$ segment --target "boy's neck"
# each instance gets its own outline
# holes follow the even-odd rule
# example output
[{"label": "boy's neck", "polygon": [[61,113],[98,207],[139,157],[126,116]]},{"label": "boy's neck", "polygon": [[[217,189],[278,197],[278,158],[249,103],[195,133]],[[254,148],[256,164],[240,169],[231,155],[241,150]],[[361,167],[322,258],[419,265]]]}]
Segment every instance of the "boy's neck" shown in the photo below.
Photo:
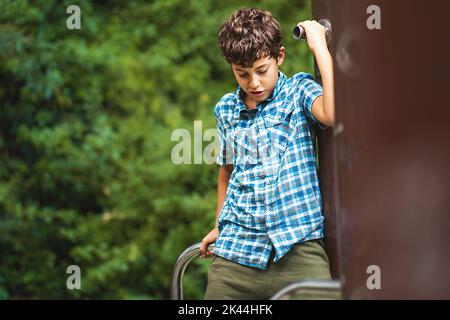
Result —
[{"label": "boy's neck", "polygon": [[242,93],[242,101],[243,101],[246,108],[251,110],[253,109],[257,109],[257,105],[258,105],[264,102],[265,101],[258,101],[260,102],[250,100],[248,97],[248,96],[243,90]]},{"label": "boy's neck", "polygon": [[257,109],[257,103],[255,102],[249,102],[247,98],[248,97],[245,97],[244,102],[245,105],[247,109]]}]

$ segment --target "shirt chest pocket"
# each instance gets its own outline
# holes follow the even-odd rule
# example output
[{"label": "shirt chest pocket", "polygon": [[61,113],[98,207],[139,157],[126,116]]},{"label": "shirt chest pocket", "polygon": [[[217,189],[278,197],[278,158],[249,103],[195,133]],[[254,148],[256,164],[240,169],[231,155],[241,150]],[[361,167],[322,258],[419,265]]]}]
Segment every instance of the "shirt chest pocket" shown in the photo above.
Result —
[{"label": "shirt chest pocket", "polygon": [[285,151],[289,143],[294,137],[297,131],[293,105],[291,103],[289,108],[281,109],[275,115],[269,118],[267,122],[268,136],[269,141],[270,145],[270,152],[275,155],[282,155]]},{"label": "shirt chest pocket", "polygon": [[254,127],[248,127],[242,126],[236,123],[228,128],[227,127],[229,144],[232,150],[233,164],[243,166],[254,166],[258,164],[258,130]]}]

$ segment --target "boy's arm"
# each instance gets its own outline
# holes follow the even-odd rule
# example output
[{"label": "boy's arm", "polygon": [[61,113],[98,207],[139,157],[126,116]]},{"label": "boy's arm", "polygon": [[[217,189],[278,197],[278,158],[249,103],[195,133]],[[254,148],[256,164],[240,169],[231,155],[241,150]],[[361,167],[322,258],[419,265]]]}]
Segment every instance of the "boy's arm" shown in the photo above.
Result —
[{"label": "boy's arm", "polygon": [[228,187],[228,183],[232,172],[233,170],[233,166],[234,165],[230,164],[229,165],[221,166],[219,170],[218,180],[217,193],[217,206],[215,224],[215,228],[218,228],[218,220],[223,203],[225,199],[226,193]]},{"label": "boy's arm", "polygon": [[314,102],[312,106],[312,112],[315,118],[329,127],[334,126],[335,120],[334,89],[333,60],[327,46],[325,32],[325,28],[316,21],[305,21],[298,24],[305,29],[308,45],[315,56],[322,80],[323,92],[323,96],[318,97]]},{"label": "boy's arm", "polygon": [[229,180],[233,169],[233,164],[229,164],[224,166],[220,166],[218,177],[217,196],[217,206],[214,229],[209,232],[202,240],[200,248],[202,257],[206,257],[211,253],[206,251],[209,245],[217,240],[219,234],[218,225],[218,220],[225,198]]}]

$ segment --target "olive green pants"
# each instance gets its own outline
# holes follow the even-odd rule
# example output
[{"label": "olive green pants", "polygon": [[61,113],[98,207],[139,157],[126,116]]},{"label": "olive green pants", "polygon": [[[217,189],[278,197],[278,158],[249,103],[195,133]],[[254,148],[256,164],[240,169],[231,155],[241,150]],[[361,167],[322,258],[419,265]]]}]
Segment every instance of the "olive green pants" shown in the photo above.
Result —
[{"label": "olive green pants", "polygon": [[273,262],[273,252],[266,270],[263,270],[239,264],[223,258],[219,256],[214,256],[208,271],[208,280],[205,297],[206,300],[216,300],[220,299],[231,300],[263,300],[268,299],[280,290],[291,283],[303,280],[331,279],[329,261],[324,249],[324,245],[322,239],[303,242],[299,244],[295,244],[291,250],[276,263]]}]

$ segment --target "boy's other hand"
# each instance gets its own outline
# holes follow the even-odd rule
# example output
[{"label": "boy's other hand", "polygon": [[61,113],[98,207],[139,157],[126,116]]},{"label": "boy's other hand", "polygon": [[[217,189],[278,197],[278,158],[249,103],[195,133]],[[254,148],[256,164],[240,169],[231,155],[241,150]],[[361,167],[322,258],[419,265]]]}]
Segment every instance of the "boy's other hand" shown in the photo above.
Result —
[{"label": "boy's other hand", "polygon": [[207,234],[202,240],[200,248],[201,252],[201,256],[204,258],[209,257],[211,254],[212,256],[212,251],[208,251],[207,253],[208,247],[208,246],[216,241],[218,237],[219,233],[219,229],[216,227]]},{"label": "boy's other hand", "polygon": [[313,53],[317,52],[324,49],[328,50],[326,39],[326,28],[314,20],[307,20],[297,24],[298,26],[302,26],[306,33],[307,42],[310,49]]}]

